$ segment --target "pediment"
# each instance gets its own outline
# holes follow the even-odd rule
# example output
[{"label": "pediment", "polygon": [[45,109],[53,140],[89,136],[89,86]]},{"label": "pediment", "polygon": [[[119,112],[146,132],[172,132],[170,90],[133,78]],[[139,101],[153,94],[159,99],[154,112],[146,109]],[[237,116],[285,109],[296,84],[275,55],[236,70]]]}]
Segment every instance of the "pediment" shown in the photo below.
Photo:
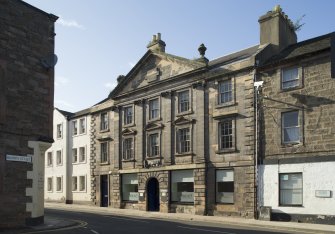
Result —
[{"label": "pediment", "polygon": [[191,71],[201,67],[205,66],[205,64],[196,60],[191,60],[179,57],[161,52],[148,51],[131,70],[126,76],[120,78],[119,82],[117,86],[110,95],[113,96],[118,96],[152,84],[159,83],[159,82]]},{"label": "pediment", "polygon": [[129,128],[127,128],[122,131],[122,135],[134,135],[138,132],[136,130]]},{"label": "pediment", "polygon": [[165,126],[161,123],[157,123],[151,122],[153,123],[148,123],[145,128],[148,132],[148,130],[160,129],[164,127]]},{"label": "pediment", "polygon": [[183,117],[185,116],[181,116],[177,118],[174,122],[175,125],[179,125],[186,124],[194,123],[196,120],[191,118]]}]

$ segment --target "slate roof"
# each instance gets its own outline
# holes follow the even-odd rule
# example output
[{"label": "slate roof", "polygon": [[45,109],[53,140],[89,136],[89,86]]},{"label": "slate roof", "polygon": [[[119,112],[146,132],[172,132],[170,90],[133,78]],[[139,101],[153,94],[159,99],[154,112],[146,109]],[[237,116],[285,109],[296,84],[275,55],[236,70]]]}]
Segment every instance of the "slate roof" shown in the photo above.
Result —
[{"label": "slate roof", "polygon": [[331,35],[333,34],[329,33],[331,34],[327,34],[307,40],[299,42],[295,44],[289,46],[280,52],[280,53],[273,56],[264,63],[264,66],[271,64],[272,64],[285,60],[287,60],[295,58],[309,54],[311,54],[325,50],[329,49],[331,45]]},{"label": "slate roof", "polygon": [[228,55],[226,55],[210,61],[209,64],[210,67],[213,67],[221,65],[227,64],[244,59],[256,54],[256,52],[260,49],[259,45],[255,45],[255,46],[250,47]]},{"label": "slate roof", "polygon": [[57,109],[63,116],[68,117],[72,116],[74,113],[65,111],[57,108],[54,109]]}]

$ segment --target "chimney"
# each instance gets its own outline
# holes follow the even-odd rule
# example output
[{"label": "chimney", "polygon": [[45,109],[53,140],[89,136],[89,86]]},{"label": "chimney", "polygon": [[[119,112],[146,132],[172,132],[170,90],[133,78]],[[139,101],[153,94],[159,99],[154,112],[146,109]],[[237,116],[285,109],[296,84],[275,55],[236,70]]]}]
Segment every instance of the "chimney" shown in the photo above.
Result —
[{"label": "chimney", "polygon": [[269,43],[275,46],[275,50],[279,51],[288,46],[297,43],[297,36],[295,32],[294,26],[292,22],[288,17],[282,10],[278,4],[273,10],[264,15],[259,18],[260,30],[260,43],[261,45]]},{"label": "chimney", "polygon": [[165,52],[165,46],[166,46],[165,42],[161,40],[161,33],[157,33],[157,35],[153,35],[152,40],[148,45],[147,48],[150,50],[154,51]]}]

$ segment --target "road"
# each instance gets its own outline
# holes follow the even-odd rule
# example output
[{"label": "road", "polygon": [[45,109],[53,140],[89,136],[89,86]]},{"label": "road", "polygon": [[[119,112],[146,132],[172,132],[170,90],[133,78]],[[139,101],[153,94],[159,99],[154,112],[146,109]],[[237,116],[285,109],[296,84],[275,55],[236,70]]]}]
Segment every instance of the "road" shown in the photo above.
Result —
[{"label": "road", "polygon": [[284,232],[279,230],[254,227],[250,226],[243,226],[222,224],[194,221],[177,221],[163,220],[123,216],[118,216],[113,214],[99,213],[90,213],[74,211],[65,211],[49,209],[46,209],[46,216],[66,220],[80,220],[81,225],[61,230],[56,230],[41,232],[30,232],[33,233],[44,233],[63,234],[67,233],[76,234],[102,234],[106,233],[121,234],[216,234],[255,234],[278,233],[298,233],[296,232]]}]

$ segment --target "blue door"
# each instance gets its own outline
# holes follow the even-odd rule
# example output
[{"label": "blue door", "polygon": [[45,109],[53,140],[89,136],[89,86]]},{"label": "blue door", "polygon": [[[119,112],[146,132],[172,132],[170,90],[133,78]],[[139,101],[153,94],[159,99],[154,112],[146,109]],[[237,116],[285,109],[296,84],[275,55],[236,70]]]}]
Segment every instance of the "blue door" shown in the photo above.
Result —
[{"label": "blue door", "polygon": [[147,203],[148,211],[159,211],[159,205],[160,207],[159,198],[159,183],[156,178],[152,178],[148,181],[147,188]]},{"label": "blue door", "polygon": [[101,207],[108,207],[108,196],[109,198],[108,193],[108,175],[101,175],[100,181],[101,183]]}]

